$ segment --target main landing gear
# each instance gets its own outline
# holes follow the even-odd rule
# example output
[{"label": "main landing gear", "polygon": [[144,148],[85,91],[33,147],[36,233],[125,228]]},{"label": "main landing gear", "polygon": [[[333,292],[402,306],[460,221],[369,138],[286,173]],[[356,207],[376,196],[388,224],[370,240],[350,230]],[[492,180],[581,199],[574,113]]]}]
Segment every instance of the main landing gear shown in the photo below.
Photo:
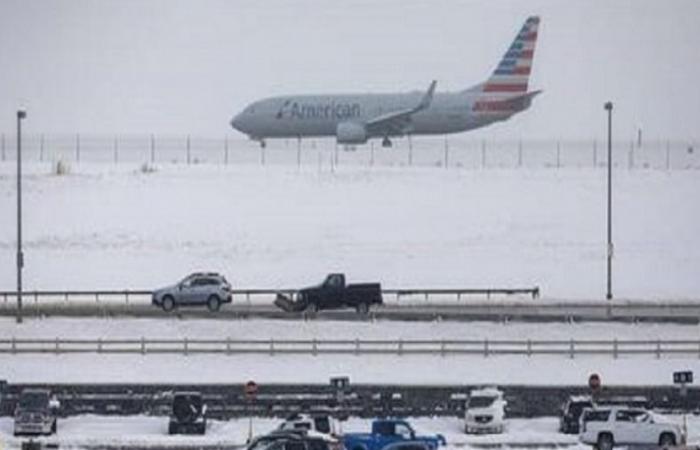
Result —
[{"label": "main landing gear", "polygon": [[392,143],[388,136],[385,136],[382,141],[382,142],[381,146],[385,148],[392,147]]}]

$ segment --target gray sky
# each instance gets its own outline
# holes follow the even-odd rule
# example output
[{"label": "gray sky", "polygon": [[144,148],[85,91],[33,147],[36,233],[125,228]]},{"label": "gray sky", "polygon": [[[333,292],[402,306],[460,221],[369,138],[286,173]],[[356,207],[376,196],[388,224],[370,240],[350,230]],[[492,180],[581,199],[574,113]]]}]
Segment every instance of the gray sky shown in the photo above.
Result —
[{"label": "gray sky", "polygon": [[1,0],[0,5],[0,131],[12,132],[16,108],[21,105],[29,109],[28,131],[102,133],[130,132],[225,135],[231,115],[256,98],[280,94],[339,92],[376,92],[425,89],[432,79],[438,79],[438,90],[459,90],[486,79],[528,15],[539,14],[542,18],[530,87],[544,90],[530,110],[505,123],[474,132],[478,136],[507,137],[582,137],[604,135],[604,100],[614,100],[616,137],[631,138],[640,125],[647,137],[697,138],[700,119],[700,26],[700,0],[656,1],[548,1],[314,0],[172,1]]}]

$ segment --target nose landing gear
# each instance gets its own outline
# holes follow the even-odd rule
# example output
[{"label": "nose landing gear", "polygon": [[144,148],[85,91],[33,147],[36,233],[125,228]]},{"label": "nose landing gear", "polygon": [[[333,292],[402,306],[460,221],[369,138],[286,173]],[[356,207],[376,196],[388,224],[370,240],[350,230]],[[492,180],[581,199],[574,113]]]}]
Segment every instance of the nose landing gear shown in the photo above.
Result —
[{"label": "nose landing gear", "polygon": [[392,143],[388,136],[385,136],[382,141],[382,147],[387,148],[392,147]]}]

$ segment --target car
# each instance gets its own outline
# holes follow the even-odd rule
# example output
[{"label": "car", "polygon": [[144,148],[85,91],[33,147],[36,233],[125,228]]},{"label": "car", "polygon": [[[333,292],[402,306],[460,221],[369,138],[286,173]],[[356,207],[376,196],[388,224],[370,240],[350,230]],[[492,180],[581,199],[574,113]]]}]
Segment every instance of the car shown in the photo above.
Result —
[{"label": "car", "polygon": [[152,294],[152,304],[161,308],[167,312],[171,311],[179,306],[205,306],[212,312],[218,311],[222,304],[232,302],[232,297],[231,286],[224,276],[217,273],[193,273],[184,278],[182,281],[173,285],[155,290]]},{"label": "car", "polygon": [[339,428],[335,419],[329,415],[321,414],[316,414],[312,415],[306,414],[299,414],[295,413],[288,417],[286,419],[278,428],[278,430],[307,430],[323,434],[332,435],[336,435]]},{"label": "car", "polygon": [[586,409],[593,407],[593,399],[589,396],[570,396],[566,401],[562,407],[561,412],[559,428],[560,432],[567,434],[579,434],[580,430],[580,421],[582,412]]},{"label": "car", "polygon": [[503,392],[495,388],[485,388],[481,389],[476,389],[471,391],[465,406],[465,433],[502,433],[505,427],[504,423],[506,400],[504,400]]},{"label": "car", "polygon": [[670,422],[664,418],[645,409],[617,406],[613,407],[596,407],[584,410],[581,419],[581,432],[578,439],[583,443],[592,445],[599,450],[611,450],[616,446],[643,445],[667,447],[681,444],[685,444],[685,438],[679,426]]},{"label": "car", "polygon": [[318,285],[301,289],[296,293],[296,301],[282,293],[278,293],[275,303],[279,308],[289,312],[309,311],[314,312],[331,309],[354,308],[359,314],[367,314],[372,305],[381,305],[383,302],[381,284],[377,283],[346,284],[345,274],[340,273],[328,274],[326,279]]},{"label": "car", "polygon": [[26,388],[20,393],[20,397],[14,412],[14,436],[29,435],[50,435],[57,432],[57,416],[60,404],[48,389],[42,389]]},{"label": "car", "polygon": [[171,407],[171,411],[168,428],[168,434],[197,434],[201,435],[205,434],[207,421],[206,412],[207,408],[200,392],[190,391],[180,391],[174,393]]},{"label": "car", "polygon": [[415,431],[407,421],[398,419],[379,419],[373,421],[372,428],[370,433],[346,433],[343,437],[343,441],[344,445],[347,450],[382,450],[387,446],[391,444],[403,443],[424,444],[431,450],[435,450],[442,445],[446,445],[445,437],[439,434],[431,436],[422,436],[416,435]]},{"label": "car", "polygon": [[247,445],[246,450],[344,450],[342,446],[342,442],[336,438],[329,435],[302,429],[287,429],[283,430],[276,430],[268,434],[256,437]]}]

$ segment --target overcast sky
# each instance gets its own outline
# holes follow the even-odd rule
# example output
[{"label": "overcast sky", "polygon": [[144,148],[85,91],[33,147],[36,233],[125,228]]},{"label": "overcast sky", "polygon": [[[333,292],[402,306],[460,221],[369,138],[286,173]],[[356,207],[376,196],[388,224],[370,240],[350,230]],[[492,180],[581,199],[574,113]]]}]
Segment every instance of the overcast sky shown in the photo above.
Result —
[{"label": "overcast sky", "polygon": [[697,138],[700,119],[700,0],[562,1],[304,0],[187,1],[159,0],[94,1],[74,0],[1,0],[0,5],[0,131],[12,132],[17,106],[28,108],[27,130],[38,132],[126,133],[131,132],[193,134],[220,136],[228,132],[229,117],[255,99],[278,94],[344,92],[385,92],[425,89],[433,78],[438,80],[438,90],[460,90],[487,78],[528,15],[539,14],[542,19],[530,87],[545,90],[528,111],[507,122],[474,133],[495,137],[576,137],[603,136],[605,120],[603,103],[609,99],[615,102],[615,135],[629,139],[640,126],[648,137]]}]

